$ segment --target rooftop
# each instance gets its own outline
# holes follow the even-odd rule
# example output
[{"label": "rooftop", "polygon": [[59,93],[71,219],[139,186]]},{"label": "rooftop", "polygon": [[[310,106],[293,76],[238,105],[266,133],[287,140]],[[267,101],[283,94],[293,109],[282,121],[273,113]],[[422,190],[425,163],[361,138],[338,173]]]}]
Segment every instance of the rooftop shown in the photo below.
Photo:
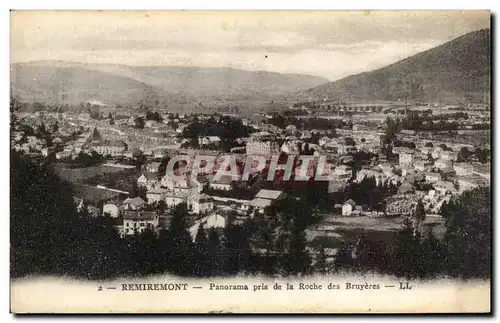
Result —
[{"label": "rooftop", "polygon": [[262,198],[253,198],[255,199],[251,200],[250,205],[254,207],[264,208],[270,206],[271,204],[271,200]]},{"label": "rooftop", "polygon": [[258,198],[273,200],[277,199],[282,195],[282,191],[274,190],[261,189],[257,194],[255,197]]}]

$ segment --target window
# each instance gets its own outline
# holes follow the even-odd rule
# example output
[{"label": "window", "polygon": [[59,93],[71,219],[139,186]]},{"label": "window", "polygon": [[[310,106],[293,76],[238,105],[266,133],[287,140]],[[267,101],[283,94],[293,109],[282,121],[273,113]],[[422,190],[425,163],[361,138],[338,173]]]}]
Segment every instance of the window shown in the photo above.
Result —
[{"label": "window", "polygon": [[[127,222],[126,225],[126,227],[129,227],[129,224],[131,223]],[[127,230],[128,232],[128,229]]]}]

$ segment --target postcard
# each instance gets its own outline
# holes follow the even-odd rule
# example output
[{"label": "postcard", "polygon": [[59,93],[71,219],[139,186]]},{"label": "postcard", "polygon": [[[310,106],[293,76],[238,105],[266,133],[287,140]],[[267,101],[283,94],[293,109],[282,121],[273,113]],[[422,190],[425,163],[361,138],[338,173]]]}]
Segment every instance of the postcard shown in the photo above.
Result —
[{"label": "postcard", "polygon": [[53,313],[333,313],[491,313],[492,218],[491,199],[491,40],[490,11],[15,11],[11,11],[10,114],[10,311],[16,314]]}]

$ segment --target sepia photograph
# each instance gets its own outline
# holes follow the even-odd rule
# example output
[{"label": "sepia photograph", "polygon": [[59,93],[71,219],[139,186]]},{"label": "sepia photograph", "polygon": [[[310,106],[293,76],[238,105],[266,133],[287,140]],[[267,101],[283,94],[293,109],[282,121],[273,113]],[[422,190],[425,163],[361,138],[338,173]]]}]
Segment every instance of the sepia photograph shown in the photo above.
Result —
[{"label": "sepia photograph", "polygon": [[420,11],[229,11],[11,10],[10,19],[10,311],[15,314],[64,313],[491,313],[492,233],[491,12],[486,10]]}]

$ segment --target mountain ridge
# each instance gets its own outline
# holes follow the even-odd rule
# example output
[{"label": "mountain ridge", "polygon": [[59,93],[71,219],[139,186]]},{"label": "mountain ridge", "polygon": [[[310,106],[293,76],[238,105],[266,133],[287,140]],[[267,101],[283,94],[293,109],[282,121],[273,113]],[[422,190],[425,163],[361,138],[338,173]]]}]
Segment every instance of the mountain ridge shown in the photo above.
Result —
[{"label": "mountain ridge", "polygon": [[413,101],[438,101],[451,102],[474,101],[489,102],[491,81],[490,68],[490,29],[482,29],[458,37],[450,41],[381,68],[371,71],[359,73],[300,92],[294,94],[302,99],[311,98],[325,98],[355,101],[401,101],[406,99]]},{"label": "mountain ridge", "polygon": [[[76,103],[84,99],[88,100],[93,99],[113,104],[134,103],[152,98],[166,104],[202,100],[226,100],[246,98],[270,99],[274,96],[284,95],[292,91],[304,90],[313,86],[328,82],[328,80],[320,77],[307,75],[260,71],[248,71],[227,67],[148,66],[133,66],[121,64],[107,64],[60,61],[33,61],[22,63],[11,63],[11,85],[15,93],[25,100]],[[103,88],[98,78],[91,76],[92,72],[109,81],[104,87],[111,95],[99,93],[99,89]],[[112,77],[116,79],[113,87]],[[134,92],[132,84],[137,85]],[[120,89],[125,87],[125,92]]]}]

